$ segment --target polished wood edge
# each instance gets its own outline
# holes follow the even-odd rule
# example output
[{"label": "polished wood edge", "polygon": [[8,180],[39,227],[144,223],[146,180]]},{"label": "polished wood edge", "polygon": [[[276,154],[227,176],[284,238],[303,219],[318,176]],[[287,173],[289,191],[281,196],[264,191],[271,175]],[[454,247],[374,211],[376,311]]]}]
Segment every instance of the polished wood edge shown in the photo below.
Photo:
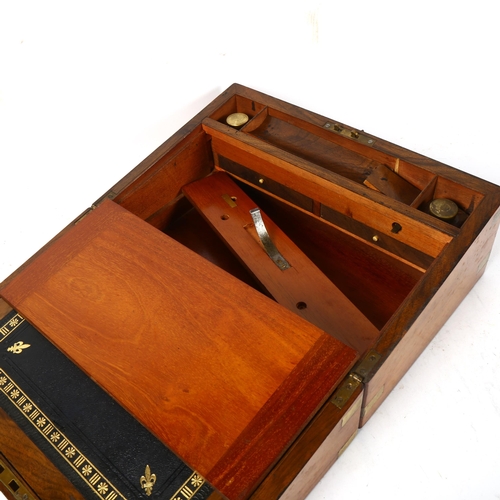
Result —
[{"label": "polished wood edge", "polygon": [[0,451],[0,491],[10,500],[18,500],[20,497],[24,500],[40,500],[38,496],[33,491],[15,468],[10,463],[4,455]]},{"label": "polished wood edge", "polygon": [[363,385],[360,385],[353,393],[348,403],[341,410],[328,400],[252,495],[249,500],[274,500],[279,498],[302,499],[310,492],[320,478],[336,460],[345,445],[353,434],[358,428],[361,408]]},{"label": "polished wood edge", "polygon": [[[363,133],[376,140],[375,144],[372,148],[382,153],[386,153],[414,164],[419,167],[443,176],[462,184],[465,182],[470,188],[486,194],[499,192],[500,187],[486,180],[476,177],[437,160],[428,157],[363,131]],[[311,111],[278,98],[269,95],[254,89],[238,84],[233,84],[230,88],[232,92],[237,94],[254,100],[300,119],[304,120],[319,126],[323,126],[327,122],[333,122],[338,124],[345,128],[354,129],[356,128],[325,116],[317,112]],[[355,145],[355,141],[346,139],[350,144]]]},{"label": "polished wood edge", "polygon": [[383,356],[376,369],[371,372],[366,381],[370,380],[375,374],[398,343],[406,334],[417,319],[422,313],[427,305],[433,298],[487,225],[494,235],[500,222],[500,211],[497,197],[486,197],[477,208],[461,229],[460,233],[433,262],[422,278],[400,306],[398,311],[382,330],[378,341],[373,348]]},{"label": "polished wood edge", "polygon": [[[363,406],[361,425],[366,423],[435,336],[447,320],[483,274],[500,222],[500,210],[500,208],[469,247],[465,247],[457,260],[443,260],[444,270],[440,273],[436,270],[423,285],[423,290],[418,286],[406,300],[410,301],[414,295],[418,308],[413,317],[413,321],[402,332],[398,332],[397,338],[390,343],[392,331],[388,331],[375,348],[384,355],[376,367],[365,379],[365,399]],[[423,299],[419,300],[419,294],[427,294]],[[397,320],[390,328],[398,328]],[[409,303],[406,308],[412,308]]]},{"label": "polished wood edge", "polygon": [[0,297],[0,318],[2,318],[7,315],[7,314],[13,310],[11,306],[6,302],[2,299]]},{"label": "polished wood edge", "polygon": [[2,282],[0,284],[0,299],[2,296],[2,290],[16,277],[35,260],[37,259],[58,240],[77,223],[87,215],[93,208],[87,208],[78,216],[57,234],[44,245],[18,268]]},{"label": "polished wood edge", "polygon": [[276,461],[298,435],[350,368],[357,358],[357,353],[325,334],[318,339],[313,347],[281,385],[225,454],[206,476],[208,481],[224,494],[233,500],[245,499],[263,479]]}]

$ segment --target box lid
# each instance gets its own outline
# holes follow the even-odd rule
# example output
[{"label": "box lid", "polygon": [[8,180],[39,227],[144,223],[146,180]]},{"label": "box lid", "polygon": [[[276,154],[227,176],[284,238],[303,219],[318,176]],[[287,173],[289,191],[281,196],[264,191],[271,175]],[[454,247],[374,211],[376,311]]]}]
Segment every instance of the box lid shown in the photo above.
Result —
[{"label": "box lid", "polygon": [[163,442],[230,499],[247,497],[338,384],[356,360],[356,352],[192,252],[108,199],[60,237],[2,288],[1,295]]}]

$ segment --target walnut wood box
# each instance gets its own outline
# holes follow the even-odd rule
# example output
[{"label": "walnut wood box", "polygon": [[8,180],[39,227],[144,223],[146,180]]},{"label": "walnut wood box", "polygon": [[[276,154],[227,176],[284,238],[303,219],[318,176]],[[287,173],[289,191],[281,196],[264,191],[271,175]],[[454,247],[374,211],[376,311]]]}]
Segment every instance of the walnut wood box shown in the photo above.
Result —
[{"label": "walnut wood box", "polygon": [[[235,83],[112,188],[0,286],[2,313],[15,309],[139,421],[214,487],[211,499],[304,499],[399,381],[483,273],[499,223],[500,187],[365,133]],[[85,498],[0,409],[2,463],[34,499]],[[430,202],[442,199],[452,200],[458,212],[448,219],[434,216]],[[267,249],[247,208],[259,208],[273,248]],[[236,127],[225,121],[234,113],[244,113],[249,120]],[[286,270],[269,257],[274,251],[290,265]],[[2,490],[16,498],[6,484]]]}]

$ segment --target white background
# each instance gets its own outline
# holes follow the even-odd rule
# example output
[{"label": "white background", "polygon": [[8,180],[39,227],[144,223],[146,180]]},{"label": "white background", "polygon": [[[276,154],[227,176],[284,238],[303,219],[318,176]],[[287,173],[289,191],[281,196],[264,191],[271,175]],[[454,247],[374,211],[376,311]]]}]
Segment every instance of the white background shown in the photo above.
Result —
[{"label": "white background", "polygon": [[[188,1],[181,2],[121,1],[0,1],[0,281],[7,276],[227,86],[236,81],[366,131],[496,183],[500,184],[498,151],[500,102],[498,3],[494,1],[318,1]],[[432,343],[312,494],[308,500],[444,499],[461,500],[500,499],[500,364],[499,316],[500,248],[496,243],[486,273]]]}]

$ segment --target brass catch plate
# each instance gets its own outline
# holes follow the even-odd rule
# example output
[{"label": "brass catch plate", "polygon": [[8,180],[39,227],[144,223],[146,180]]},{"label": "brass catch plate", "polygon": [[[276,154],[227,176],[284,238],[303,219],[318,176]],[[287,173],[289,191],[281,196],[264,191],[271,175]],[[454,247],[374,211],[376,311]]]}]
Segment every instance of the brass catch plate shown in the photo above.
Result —
[{"label": "brass catch plate", "polygon": [[6,459],[0,454],[0,483],[4,485],[5,488],[17,498],[24,500],[36,500],[38,499],[28,488],[17,476],[10,468],[8,464]]},{"label": "brass catch plate", "polygon": [[353,140],[360,143],[370,146],[374,145],[376,141],[374,138],[368,136],[361,131],[355,129],[351,129],[340,124],[335,122],[326,122],[323,128],[327,129],[333,132]]}]

